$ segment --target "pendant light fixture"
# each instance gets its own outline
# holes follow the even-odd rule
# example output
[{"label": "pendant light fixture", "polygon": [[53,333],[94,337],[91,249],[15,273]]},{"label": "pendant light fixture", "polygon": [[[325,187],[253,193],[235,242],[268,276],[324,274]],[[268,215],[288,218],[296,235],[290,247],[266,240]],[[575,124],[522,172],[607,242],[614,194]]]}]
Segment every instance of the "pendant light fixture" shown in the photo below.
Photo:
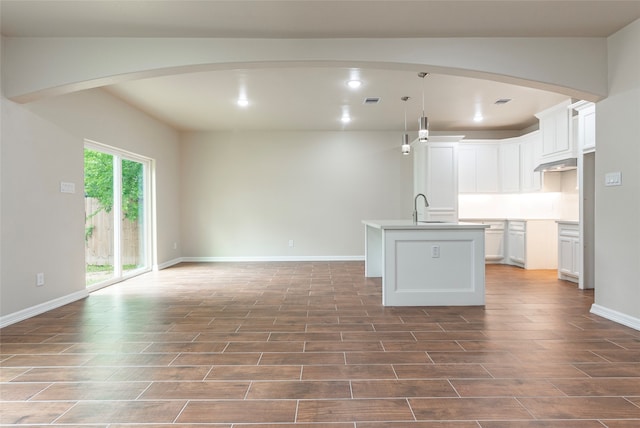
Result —
[{"label": "pendant light fixture", "polygon": [[402,137],[402,147],[401,145],[403,155],[409,155],[411,150],[411,147],[409,143],[409,136],[407,132],[407,121],[406,102],[409,98],[408,96],[404,96],[400,99],[405,102],[404,113],[404,133]]},{"label": "pendant light fixture", "polygon": [[425,115],[424,87],[424,78],[429,74],[425,72],[421,72],[417,75],[423,79],[422,84],[422,115],[419,119],[419,125],[418,138],[420,142],[427,142],[429,135],[428,123],[428,119]]}]

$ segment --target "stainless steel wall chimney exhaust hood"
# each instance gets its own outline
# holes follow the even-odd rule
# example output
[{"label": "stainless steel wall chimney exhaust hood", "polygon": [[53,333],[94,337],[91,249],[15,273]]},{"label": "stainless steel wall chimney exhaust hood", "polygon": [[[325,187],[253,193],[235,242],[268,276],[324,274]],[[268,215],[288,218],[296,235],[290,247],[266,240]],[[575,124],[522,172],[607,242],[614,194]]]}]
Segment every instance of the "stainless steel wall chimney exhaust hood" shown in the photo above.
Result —
[{"label": "stainless steel wall chimney exhaust hood", "polygon": [[577,158],[569,158],[560,160],[541,164],[534,169],[535,172],[558,172],[570,170],[577,168]]}]

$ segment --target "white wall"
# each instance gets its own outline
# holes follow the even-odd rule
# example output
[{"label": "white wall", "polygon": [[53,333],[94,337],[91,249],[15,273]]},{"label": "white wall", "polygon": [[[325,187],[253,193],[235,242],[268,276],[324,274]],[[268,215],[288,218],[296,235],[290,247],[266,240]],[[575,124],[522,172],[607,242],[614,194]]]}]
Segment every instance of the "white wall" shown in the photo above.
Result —
[{"label": "white wall", "polygon": [[[640,329],[640,91],[640,19],[609,38],[608,43],[609,73],[609,97],[597,104],[596,132],[597,146],[596,159],[595,258],[595,311],[611,318],[618,317],[620,321],[633,324]],[[604,173],[616,171],[622,172],[622,187],[604,187]]]},{"label": "white wall", "polygon": [[[66,132],[22,107],[2,98],[1,102],[2,116],[2,168],[2,223],[1,234],[2,258],[0,315],[4,316],[39,304],[79,293],[76,297],[82,297],[84,285],[84,208],[82,191],[83,171],[83,156],[76,140]],[[75,194],[60,194],[59,181],[75,182],[80,191]],[[36,275],[39,271],[45,274],[45,286],[36,287]]]},{"label": "white wall", "polygon": [[[135,152],[156,159],[158,222],[158,259],[160,264],[180,256],[172,248],[172,243],[179,240],[179,179],[178,136],[176,132],[100,90],[90,90],[26,105],[18,105],[2,97],[1,163],[2,207],[2,255],[0,324],[37,310],[41,305],[61,304],[85,296],[84,264],[83,142],[86,138]],[[63,194],[59,192],[60,181],[73,182],[76,187],[76,194]],[[42,287],[35,287],[35,275],[44,271],[46,284]]]},{"label": "white wall", "polygon": [[[28,108],[70,132],[80,140],[88,139],[150,158],[155,160],[155,171],[157,218],[157,263],[161,265],[180,257],[179,184],[180,180],[179,145],[179,135],[176,131],[123,102],[103,90],[96,89],[78,92],[29,104]],[[173,243],[178,243],[178,249],[173,249]]]},{"label": "white wall", "polygon": [[[400,154],[400,134],[374,132],[226,132],[222,133],[191,133],[183,136],[181,156],[183,171],[181,187],[184,249],[182,254],[189,258],[336,258],[362,257],[364,253],[364,229],[361,219],[410,218],[412,210],[412,158]],[[287,246],[290,239],[294,240],[294,248]]]},{"label": "white wall", "polygon": [[209,69],[299,65],[313,63],[317,66],[346,64],[350,67],[373,66],[420,70],[426,67],[433,72],[489,79],[563,93],[571,97],[595,101],[606,95],[606,44],[604,38],[539,37],[535,38],[508,37],[504,38],[413,38],[379,39],[356,38],[300,39],[201,38],[39,37],[8,37],[6,41],[5,88],[8,98],[22,102],[32,101],[40,98],[139,78]]}]

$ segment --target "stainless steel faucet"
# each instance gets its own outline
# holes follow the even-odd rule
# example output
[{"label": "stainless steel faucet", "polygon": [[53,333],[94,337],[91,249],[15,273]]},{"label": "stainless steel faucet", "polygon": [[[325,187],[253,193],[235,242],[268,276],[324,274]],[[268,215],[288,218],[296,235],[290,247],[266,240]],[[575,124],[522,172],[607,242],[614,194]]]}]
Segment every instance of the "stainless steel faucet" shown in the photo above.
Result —
[{"label": "stainless steel faucet", "polygon": [[425,208],[429,207],[429,204],[425,195],[421,193],[420,193],[415,196],[414,201],[413,221],[414,224],[417,224],[418,219],[417,204],[417,200],[421,195],[424,199],[425,204]]}]

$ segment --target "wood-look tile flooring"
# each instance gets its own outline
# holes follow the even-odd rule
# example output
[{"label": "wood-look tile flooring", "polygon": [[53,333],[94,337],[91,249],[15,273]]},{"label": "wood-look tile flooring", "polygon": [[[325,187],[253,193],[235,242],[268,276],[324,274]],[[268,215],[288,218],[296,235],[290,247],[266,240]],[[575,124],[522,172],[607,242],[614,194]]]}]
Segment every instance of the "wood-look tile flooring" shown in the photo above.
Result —
[{"label": "wood-look tile flooring", "polygon": [[90,297],[0,330],[0,420],[2,424],[88,426],[94,427],[161,426],[284,428],[293,426],[308,428],[483,428],[600,427],[621,428],[640,427],[640,332],[589,314],[594,292],[578,290],[574,284],[556,280],[554,271],[529,271],[506,266],[487,266],[487,307],[415,307],[393,308],[381,306],[381,280],[364,278],[362,262],[322,262],[314,263],[238,263],[184,264],[142,276],[95,292]]}]

